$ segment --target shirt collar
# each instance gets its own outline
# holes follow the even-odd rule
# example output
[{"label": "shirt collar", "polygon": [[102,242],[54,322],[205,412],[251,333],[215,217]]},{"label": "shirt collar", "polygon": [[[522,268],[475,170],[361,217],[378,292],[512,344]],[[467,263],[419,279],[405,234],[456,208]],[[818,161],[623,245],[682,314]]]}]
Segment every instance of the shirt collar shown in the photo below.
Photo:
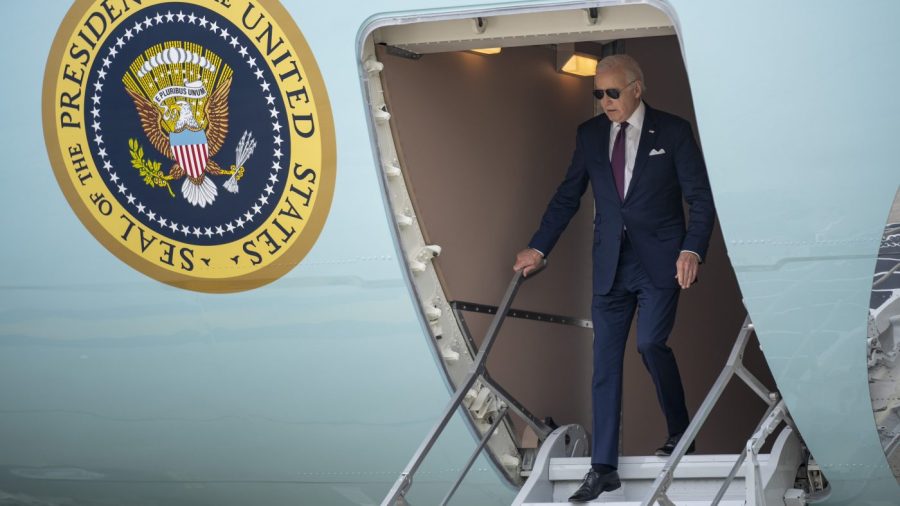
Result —
[{"label": "shirt collar", "polygon": [[[641,131],[643,122],[645,116],[646,108],[642,100],[638,106],[632,114],[626,121],[629,125],[637,131]],[[617,127],[621,127],[621,123],[616,123]]]}]

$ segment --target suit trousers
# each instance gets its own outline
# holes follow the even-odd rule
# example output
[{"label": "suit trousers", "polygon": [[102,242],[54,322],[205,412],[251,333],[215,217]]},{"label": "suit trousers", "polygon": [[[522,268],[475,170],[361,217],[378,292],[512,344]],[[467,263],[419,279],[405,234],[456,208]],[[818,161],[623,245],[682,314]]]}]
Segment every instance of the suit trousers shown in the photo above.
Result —
[{"label": "suit trousers", "polygon": [[593,432],[591,463],[618,466],[618,448],[622,394],[624,351],[632,320],[637,309],[637,347],[646,368],[651,375],[659,402],[666,419],[669,436],[678,435],[685,431],[689,423],[683,388],[674,354],[666,343],[674,324],[680,288],[657,288],[651,282],[626,235],[622,239],[620,255],[614,282],[609,293],[602,295],[594,294],[592,302],[592,317],[594,328],[592,394]]}]

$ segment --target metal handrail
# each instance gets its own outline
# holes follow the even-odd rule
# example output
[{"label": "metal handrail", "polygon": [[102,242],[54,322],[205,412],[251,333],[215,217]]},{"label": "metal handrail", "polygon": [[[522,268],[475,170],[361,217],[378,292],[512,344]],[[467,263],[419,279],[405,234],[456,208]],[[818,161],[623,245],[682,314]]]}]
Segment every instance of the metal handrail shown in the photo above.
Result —
[{"label": "metal handrail", "polygon": [[536,417],[504,389],[485,371],[482,375],[482,384],[491,390],[495,396],[508,406],[509,410],[519,416],[536,434],[540,441],[545,440],[552,432],[554,429]]},{"label": "metal handrail", "polygon": [[[745,452],[741,452],[735,462],[730,471],[728,476],[725,480],[711,503],[711,506],[717,506],[724,496],[729,486],[736,476],[747,455]],[[754,430],[754,435],[758,432],[762,426],[764,421],[773,413],[778,405],[773,405],[768,407],[762,419]]]},{"label": "metal handrail", "polygon": [[[516,399],[491,377],[488,371],[484,370],[481,375],[481,384],[486,387],[498,398],[509,407],[509,410],[523,420],[536,434],[539,441],[544,441],[554,429],[529,411]],[[496,315],[498,307],[468,302],[451,301],[450,305],[468,347],[474,354],[477,347],[472,337],[465,317],[462,313],[466,311],[478,313]],[[565,317],[543,313],[537,313],[529,312],[529,314],[538,314],[554,318],[538,318],[538,320],[547,323],[575,325],[581,327],[581,320],[573,317]],[[522,316],[523,311],[510,308],[505,316],[518,318],[535,319]]]},{"label": "metal handrail", "polygon": [[[430,431],[396,481],[381,504],[381,506],[393,506],[397,504],[406,504],[405,495],[412,484],[412,478],[462,402],[466,394],[484,372],[487,357],[515,296],[522,282],[532,277],[546,266],[546,260],[543,259],[536,270],[531,272],[527,279],[520,270],[516,271],[506,291],[479,350],[467,375],[457,389],[445,408],[442,416]],[[499,416],[483,438],[485,444],[497,426],[503,417]],[[449,498],[461,482],[472,463],[470,463],[463,471],[445,501]],[[474,458],[483,449],[484,444],[479,444],[470,460],[474,463]],[[505,407],[501,412],[506,413]]]},{"label": "metal handrail", "polygon": [[450,490],[441,502],[439,506],[445,506],[456,491],[479,454],[483,449],[490,438],[494,433],[506,414],[508,408],[504,407],[496,413],[495,418],[489,429],[485,432],[476,448],[470,456],[457,479],[454,483]]},{"label": "metal handrail", "polygon": [[[508,406],[509,410],[523,420],[536,434],[539,441],[544,441],[550,434],[555,429],[538,418],[529,411],[489,375],[488,371],[484,370],[481,376],[481,384],[491,390],[493,394]],[[463,312],[491,315],[496,315],[499,307],[468,301],[454,300],[449,303],[469,350],[474,354],[477,347],[471,334]],[[591,329],[593,325],[591,320],[569,316],[511,308],[505,313],[507,317],[560,325],[565,325]]]},{"label": "metal handrail", "polygon": [[759,465],[756,456],[764,440],[774,429],[773,420],[784,421],[796,431],[796,428],[789,416],[783,401],[777,392],[770,392],[743,364],[744,351],[750,336],[755,330],[748,314],[745,319],[738,337],[725,366],[686,431],[682,436],[641,505],[648,506],[658,502],[664,506],[674,506],[674,502],[665,494],[672,481],[675,469],[685,455],[689,446],[694,440],[732,377],[738,376],[768,405],[768,409],[747,444],[747,451],[741,453],[710,506],[718,505],[748,453],[754,465],[754,484],[755,496],[759,497],[762,491],[759,481]]}]

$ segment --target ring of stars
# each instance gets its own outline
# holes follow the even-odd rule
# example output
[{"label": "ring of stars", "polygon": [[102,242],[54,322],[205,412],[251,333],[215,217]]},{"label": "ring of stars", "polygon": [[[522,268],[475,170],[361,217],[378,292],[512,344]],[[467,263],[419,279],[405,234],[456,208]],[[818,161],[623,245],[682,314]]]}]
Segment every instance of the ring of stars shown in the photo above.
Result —
[{"label": "ring of stars", "polygon": [[[93,85],[94,90],[89,118],[94,134],[92,140],[96,147],[96,153],[102,161],[102,166],[108,175],[112,190],[120,194],[135,211],[161,227],[188,237],[223,237],[227,234],[234,234],[253,222],[266,206],[275,204],[279,197],[271,198],[279,179],[284,155],[281,150],[284,142],[280,131],[282,127],[278,119],[278,111],[275,106],[275,98],[270,91],[270,84],[266,81],[263,71],[236,36],[231,35],[226,27],[221,27],[214,21],[207,20],[205,16],[196,16],[193,12],[186,14],[182,11],[175,13],[168,11],[164,14],[158,11],[155,16],[148,16],[126,29],[122,36],[117,38],[104,58]],[[107,70],[121,50],[141,32],[167,23],[182,23],[186,25],[195,25],[196,29],[206,29],[219,36],[237,52],[256,78],[262,91],[266,93],[265,98],[273,131],[274,141],[271,170],[266,186],[252,206],[232,220],[212,227],[200,227],[182,223],[156,212],[143,204],[128,189],[116,172],[105,147],[102,132],[100,104],[104,81],[108,74]]]}]

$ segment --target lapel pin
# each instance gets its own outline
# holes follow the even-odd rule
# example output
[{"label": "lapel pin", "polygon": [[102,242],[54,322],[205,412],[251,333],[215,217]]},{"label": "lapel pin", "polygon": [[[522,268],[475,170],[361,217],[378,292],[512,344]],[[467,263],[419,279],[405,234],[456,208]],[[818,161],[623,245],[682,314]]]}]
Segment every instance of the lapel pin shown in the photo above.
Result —
[{"label": "lapel pin", "polygon": [[650,133],[652,134],[656,132],[653,130],[649,130],[649,134]]}]

